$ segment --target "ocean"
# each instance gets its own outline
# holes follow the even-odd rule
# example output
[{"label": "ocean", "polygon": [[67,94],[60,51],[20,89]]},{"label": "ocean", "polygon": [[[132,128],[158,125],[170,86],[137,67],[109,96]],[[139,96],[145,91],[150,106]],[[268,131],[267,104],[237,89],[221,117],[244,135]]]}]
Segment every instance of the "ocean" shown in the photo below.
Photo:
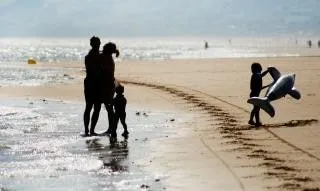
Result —
[{"label": "ocean", "polygon": [[[108,37],[101,37],[102,45],[110,41],[115,42],[120,50],[120,60],[147,60],[180,59],[222,58],[265,57],[300,56],[319,56],[320,52],[317,44],[320,38],[315,37],[305,38],[307,37],[300,38],[292,36],[280,37],[278,36],[272,37],[207,37],[202,37],[134,37],[130,38]],[[89,43],[89,38],[40,38],[0,38],[0,63],[11,62],[26,62],[28,58],[32,57],[41,62],[47,62],[51,63],[55,62],[76,61],[83,62],[84,57],[90,48]],[[313,44],[312,48],[307,48],[306,40],[312,40]],[[208,41],[209,48],[205,50],[204,45]]]},{"label": "ocean", "polygon": [[[142,38],[134,37],[130,38],[108,37],[101,37],[102,45],[110,41],[115,42],[120,50],[120,57],[115,60],[119,63],[124,60],[157,60],[180,59],[231,58],[268,57],[305,56],[320,56],[320,49],[317,44],[318,40],[316,37],[308,38],[282,37],[248,37],[244,38],[236,37],[232,38],[212,37],[146,37]],[[72,77],[66,75],[61,69],[53,68],[47,69],[34,67],[31,69],[26,65],[28,58],[33,58],[37,61],[45,64],[67,62],[79,62],[79,64],[83,64],[85,56],[90,48],[89,43],[89,38],[42,38],[0,38],[0,86],[17,85],[33,86],[51,83],[63,83]],[[308,49],[306,41],[310,39],[314,45]],[[205,42],[210,46],[205,50]]]},{"label": "ocean", "polygon": [[[154,181],[157,179],[162,180],[166,178],[165,174],[152,173],[144,171],[142,167],[148,165],[144,162],[149,155],[149,145],[151,140],[171,136],[177,123],[166,123],[173,118],[181,120],[187,117],[169,111],[145,110],[141,107],[131,105],[127,110],[128,128],[130,133],[129,140],[119,136],[123,130],[120,124],[118,128],[118,139],[117,143],[110,143],[108,136],[82,138],[79,133],[83,129],[82,118],[84,106],[83,104],[37,99],[32,100],[9,98],[0,100],[0,190],[126,190],[139,190],[144,185],[156,190],[161,190],[163,186],[161,181]],[[96,128],[98,133],[106,130],[107,118],[107,111],[101,111],[100,119]],[[139,116],[134,113],[141,112]]]}]

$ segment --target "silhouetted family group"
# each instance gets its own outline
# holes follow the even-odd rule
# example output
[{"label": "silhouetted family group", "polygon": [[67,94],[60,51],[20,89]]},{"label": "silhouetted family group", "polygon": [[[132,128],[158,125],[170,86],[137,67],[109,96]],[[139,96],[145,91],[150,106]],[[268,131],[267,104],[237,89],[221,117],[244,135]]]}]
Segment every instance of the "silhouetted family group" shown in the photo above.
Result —
[{"label": "silhouetted family group", "polygon": [[[109,42],[104,45],[101,53],[100,50],[100,38],[93,36],[90,40],[90,45],[92,48],[85,57],[86,76],[84,80],[84,92],[86,104],[84,115],[85,136],[96,136],[95,127],[99,118],[101,108],[101,104],[104,104],[108,114],[109,125],[107,131],[102,135],[109,135],[112,137],[117,137],[117,125],[120,119],[124,129],[122,136],[127,137],[129,133],[127,127],[125,120],[126,118],[126,112],[125,110],[127,101],[123,94],[124,92],[124,87],[116,81],[114,75],[115,67],[115,63],[113,59],[113,53],[117,58],[119,55],[119,51],[114,43]],[[93,107],[93,112],[91,118],[91,124],[89,130],[90,119],[90,115]],[[114,97],[115,92],[116,96]]]},{"label": "silhouetted family group", "polygon": [[[85,58],[86,76],[84,82],[84,90],[86,105],[84,115],[85,136],[95,136],[98,134],[94,131],[98,120],[101,108],[101,104],[104,104],[108,114],[109,125],[107,131],[101,135],[109,135],[112,137],[117,137],[117,126],[120,119],[124,129],[122,136],[127,137],[129,133],[127,129],[126,121],[126,107],[127,101],[123,94],[124,92],[124,87],[116,81],[114,76],[115,66],[113,58],[114,53],[118,58],[119,54],[119,51],[114,43],[110,42],[104,45],[101,53],[100,50],[100,38],[93,36],[90,40],[90,44],[92,48],[86,56]],[[262,79],[269,71],[269,69],[263,72],[260,63],[253,63],[251,67],[252,74],[251,78],[250,87],[251,90],[250,97],[259,97],[261,90],[271,85],[262,86]],[[262,125],[259,113],[260,109],[258,106],[254,106],[250,115],[249,124],[258,127]],[[93,107],[90,130],[89,128],[90,120],[90,115]],[[117,95],[114,97],[115,92]]]}]

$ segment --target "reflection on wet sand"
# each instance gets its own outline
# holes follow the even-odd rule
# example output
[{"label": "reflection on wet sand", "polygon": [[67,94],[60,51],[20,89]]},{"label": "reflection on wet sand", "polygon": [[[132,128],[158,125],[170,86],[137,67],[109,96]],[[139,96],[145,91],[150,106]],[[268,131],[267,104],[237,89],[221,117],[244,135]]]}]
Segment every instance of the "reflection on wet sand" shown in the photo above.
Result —
[{"label": "reflection on wet sand", "polygon": [[113,172],[119,172],[128,171],[128,165],[125,164],[129,151],[128,147],[128,143],[127,139],[122,140],[124,141],[119,141],[115,139],[109,138],[109,145],[104,145],[99,142],[100,138],[94,138],[96,139],[86,140],[86,143],[89,151],[95,152],[99,152],[99,159],[103,160],[104,167],[109,169]]}]

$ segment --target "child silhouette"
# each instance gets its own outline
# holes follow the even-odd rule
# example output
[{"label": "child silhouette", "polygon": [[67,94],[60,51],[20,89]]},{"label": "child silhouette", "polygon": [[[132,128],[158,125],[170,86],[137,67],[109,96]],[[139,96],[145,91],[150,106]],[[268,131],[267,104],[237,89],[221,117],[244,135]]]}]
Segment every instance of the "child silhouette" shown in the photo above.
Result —
[{"label": "child silhouette", "polygon": [[[262,77],[264,77],[269,71],[269,69],[265,70],[267,71],[262,72],[262,68],[260,64],[258,63],[253,63],[251,66],[252,76],[251,74],[250,88],[251,90],[250,97],[259,97],[261,90],[267,87],[269,86],[262,86]],[[260,108],[256,106],[254,106],[251,112],[249,121],[247,122],[251,125],[256,125],[254,126],[258,127],[262,125],[259,114]],[[253,120],[254,116],[255,118],[255,123]]]},{"label": "child silhouette", "polygon": [[113,101],[113,103],[115,111],[115,125],[116,129],[120,118],[120,121],[124,129],[124,131],[122,134],[122,136],[127,137],[129,133],[127,129],[127,125],[125,121],[126,119],[126,110],[125,112],[127,101],[123,94],[124,92],[124,88],[122,85],[118,85],[115,90],[116,91],[116,95]]}]

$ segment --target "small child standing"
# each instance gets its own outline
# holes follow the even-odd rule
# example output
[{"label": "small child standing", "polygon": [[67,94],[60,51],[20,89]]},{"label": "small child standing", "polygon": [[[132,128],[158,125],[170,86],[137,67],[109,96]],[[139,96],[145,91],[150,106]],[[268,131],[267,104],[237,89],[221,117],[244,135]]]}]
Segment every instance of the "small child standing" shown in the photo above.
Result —
[{"label": "small child standing", "polygon": [[[270,71],[268,70],[267,70],[262,73],[262,68],[260,64],[258,63],[254,63],[251,65],[252,77],[251,75],[250,87],[251,91],[250,93],[250,97],[259,97],[261,90],[267,87],[269,86],[262,87],[262,78],[263,77]],[[251,112],[249,121],[247,122],[251,125],[256,125],[254,126],[258,127],[262,125],[259,114],[260,108],[256,106],[254,106]],[[253,120],[254,116],[255,118],[255,123]]]},{"label": "small child standing", "polygon": [[123,86],[119,84],[116,88],[115,90],[116,92],[116,96],[113,101],[113,103],[115,111],[115,127],[116,129],[120,118],[120,121],[124,129],[124,131],[122,134],[123,137],[127,137],[129,133],[127,129],[127,126],[125,121],[126,119],[126,110],[125,112],[127,101],[123,94],[124,92],[124,88]]}]

